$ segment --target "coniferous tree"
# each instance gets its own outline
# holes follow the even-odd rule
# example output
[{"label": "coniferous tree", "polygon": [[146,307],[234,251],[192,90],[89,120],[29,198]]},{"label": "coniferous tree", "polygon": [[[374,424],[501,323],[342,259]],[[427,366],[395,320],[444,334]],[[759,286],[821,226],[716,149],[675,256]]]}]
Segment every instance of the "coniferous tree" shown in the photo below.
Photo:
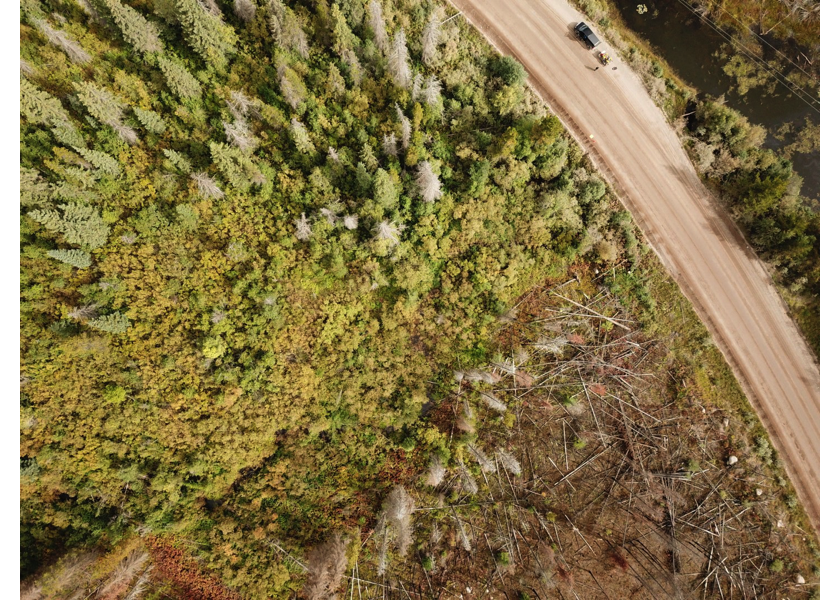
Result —
[{"label": "coniferous tree", "polygon": [[113,127],[116,133],[126,142],[131,145],[135,145],[138,141],[138,137],[136,131],[132,128],[128,126],[124,123],[120,122]]},{"label": "coniferous tree", "polygon": [[241,151],[226,144],[211,142],[209,146],[214,163],[232,186],[237,189],[244,191],[253,183],[258,183],[261,175],[257,168]]},{"label": "coniferous tree", "polygon": [[306,584],[303,591],[305,597],[311,600],[325,600],[333,598],[340,586],[347,567],[347,540],[335,533],[327,541],[313,549],[308,555],[307,566],[308,571]]},{"label": "coniferous tree", "polygon": [[117,26],[125,39],[138,53],[151,53],[161,51],[163,47],[157,30],[153,24],[146,20],[144,16],[130,6],[125,5],[119,0],[99,0],[109,11],[114,22]]},{"label": "coniferous tree", "polygon": [[84,138],[81,133],[72,122],[63,120],[55,122],[54,126],[51,130],[57,141],[69,147],[84,146],[86,143]]},{"label": "coniferous tree", "polygon": [[133,110],[134,114],[144,127],[150,132],[156,134],[163,134],[166,128],[166,124],[162,117],[157,113],[153,111],[142,109],[138,107],[134,107]]},{"label": "coniferous tree", "polygon": [[348,24],[338,4],[334,3],[331,8],[331,14],[333,21],[333,44],[332,48],[336,55],[340,56],[346,51],[351,51],[358,41]]},{"label": "coniferous tree", "polygon": [[225,195],[214,179],[204,172],[199,172],[191,174],[191,179],[196,182],[200,194],[206,198],[215,199],[220,199]]},{"label": "coniferous tree", "polygon": [[137,143],[137,134],[132,128],[123,123],[124,105],[110,92],[89,82],[82,82],[73,84],[77,90],[79,98],[90,114],[102,123],[112,128],[123,140],[132,145]]},{"label": "coniferous tree", "polygon": [[495,473],[497,469],[495,463],[479,448],[468,443],[467,448],[469,452],[478,463],[482,471],[486,473]]},{"label": "coniferous tree", "polygon": [[295,235],[299,240],[304,241],[308,240],[312,233],[311,226],[305,214],[306,213],[301,213],[301,217],[295,221],[295,226],[296,228]]},{"label": "coniferous tree", "polygon": [[459,470],[459,477],[462,489],[467,493],[473,495],[477,493],[479,489],[477,483],[464,464],[459,458],[458,462]]},{"label": "coniferous tree", "polygon": [[438,486],[444,479],[446,471],[439,456],[434,455],[431,460],[429,466],[429,470],[426,477],[426,481],[427,485],[434,487]]},{"label": "coniferous tree", "polygon": [[499,461],[506,470],[515,476],[519,476],[521,473],[521,466],[518,460],[510,453],[501,448],[496,450],[496,455]]},{"label": "coniferous tree", "polygon": [[88,15],[93,17],[97,17],[99,16],[95,9],[90,2],[90,0],[76,0],[76,4]]},{"label": "coniferous tree", "polygon": [[383,138],[383,150],[388,156],[397,157],[397,147],[396,138],[395,134],[391,133],[389,134],[385,134]]},{"label": "coniferous tree", "polygon": [[346,229],[353,230],[357,229],[358,225],[358,215],[345,215],[343,218],[343,223]]},{"label": "coniferous tree", "polygon": [[236,119],[246,119],[252,112],[259,114],[258,112],[257,103],[243,92],[237,90],[230,93],[230,99],[226,101],[227,106]]},{"label": "coniferous tree", "polygon": [[334,64],[330,64],[328,74],[327,76],[326,89],[330,97],[335,98],[341,98],[344,94],[346,90],[345,81],[340,71]]},{"label": "coniferous tree", "polygon": [[286,17],[284,20],[284,35],[289,41],[289,46],[294,50],[305,60],[309,60],[309,46],[307,38],[297,15],[288,7],[286,9]]},{"label": "coniferous tree", "polygon": [[115,177],[121,174],[122,170],[119,162],[114,158],[108,154],[97,150],[92,150],[82,147],[73,148],[94,166],[98,169],[107,174]]},{"label": "coniferous tree", "polygon": [[280,83],[281,91],[285,100],[291,105],[295,110],[301,102],[306,99],[307,93],[306,87],[294,69],[286,68],[281,78]]},{"label": "coniferous tree", "polygon": [[254,19],[256,12],[256,7],[251,0],[234,0],[233,10],[237,17],[246,22],[250,22]]},{"label": "coniferous tree", "polygon": [[295,12],[278,0],[270,0],[268,5],[269,13],[269,24],[276,46],[281,49],[290,49],[296,52],[306,61],[309,57],[309,44],[305,33]]},{"label": "coniferous tree", "polygon": [[68,250],[64,249],[59,249],[57,250],[49,250],[47,253],[50,257],[80,269],[85,269],[91,266],[92,262],[90,253],[79,249],[72,249]]},{"label": "coniferous tree", "polygon": [[154,13],[168,24],[175,26],[177,26],[179,22],[179,17],[178,8],[174,0],[152,0],[152,9]]},{"label": "coniferous tree", "polygon": [[392,179],[388,172],[380,168],[375,172],[373,184],[374,194],[374,202],[383,209],[387,211],[394,209],[398,202],[398,195]]},{"label": "coniferous tree", "polygon": [[258,142],[250,130],[246,120],[241,117],[235,119],[233,123],[224,122],[223,126],[228,142],[233,145],[246,154],[250,154],[257,146]]},{"label": "coniferous tree", "polygon": [[422,74],[418,73],[413,77],[413,82],[411,96],[413,102],[416,102],[420,97],[422,93],[423,89],[423,78]]},{"label": "coniferous tree", "polygon": [[489,392],[481,392],[480,394],[486,405],[493,410],[501,413],[507,411],[507,406],[501,401],[493,394]]},{"label": "coniferous tree", "polygon": [[363,74],[363,69],[354,51],[352,50],[344,50],[341,54],[342,61],[348,65],[349,74],[354,86],[357,87],[360,85]]},{"label": "coniferous tree", "polygon": [[91,115],[100,122],[113,128],[121,124],[124,111],[124,105],[115,96],[105,89],[101,88],[90,82],[85,81],[80,83],[74,83],[77,93],[79,99]]},{"label": "coniferous tree", "polygon": [[68,317],[71,319],[81,321],[85,321],[97,316],[99,305],[96,303],[92,303],[77,307],[72,310],[68,311]]},{"label": "coniferous tree", "polygon": [[443,195],[440,182],[437,176],[432,169],[431,164],[427,161],[421,161],[418,165],[416,182],[424,202],[428,203],[432,203]]},{"label": "coniferous tree", "polygon": [[227,65],[227,57],[235,52],[236,37],[232,30],[196,0],[172,0],[178,12],[178,18],[184,32],[187,43],[196,53],[206,58],[208,62],[218,68],[222,68]]},{"label": "coniferous tree", "polygon": [[369,143],[365,142],[362,146],[360,154],[360,158],[367,168],[372,171],[378,169],[379,165],[378,161],[374,152],[372,148]]},{"label": "coniferous tree", "polygon": [[200,97],[202,93],[202,89],[200,83],[182,64],[160,55],[157,63],[163,74],[169,88],[178,96],[183,100]]},{"label": "coniferous tree", "polygon": [[117,312],[90,320],[86,324],[98,330],[113,334],[120,334],[125,332],[131,324],[129,320],[123,313]]},{"label": "coniferous tree", "polygon": [[296,118],[293,118],[290,125],[291,135],[297,149],[303,154],[312,154],[315,150],[314,146],[304,125],[299,122]]},{"label": "coniferous tree", "polygon": [[106,243],[110,228],[102,219],[97,209],[89,205],[81,203],[68,203],[59,206],[60,211],[48,209],[31,211],[28,215],[49,230],[62,234],[68,243],[79,245],[86,249],[97,249]]},{"label": "coniferous tree", "polygon": [[65,122],[69,122],[69,116],[59,100],[44,91],[39,89],[27,79],[20,78],[20,112],[31,124],[53,124]]},{"label": "coniferous tree", "polygon": [[215,0],[200,0],[205,9],[212,15],[219,18],[221,21],[222,12]]},{"label": "coniferous tree", "polygon": [[396,246],[400,243],[400,236],[404,226],[398,226],[387,219],[377,224],[376,229],[376,239],[386,242],[388,246],[392,248]]},{"label": "coniferous tree", "polygon": [[29,62],[22,58],[21,58],[19,62],[20,66],[20,70],[21,74],[28,76],[33,76],[36,72],[34,68]]},{"label": "coniferous tree", "polygon": [[29,207],[35,207],[42,206],[48,203],[51,197],[51,190],[49,184],[42,179],[39,173],[36,170],[20,166],[20,202],[22,206]]},{"label": "coniferous tree", "polygon": [[388,64],[389,70],[396,84],[403,89],[408,89],[412,82],[411,71],[408,59],[408,50],[406,44],[406,38],[403,29],[400,29],[395,36],[388,59]]},{"label": "coniferous tree", "polygon": [[[397,485],[389,494],[383,504],[383,514],[382,518],[392,529],[395,535],[398,553],[404,557],[413,538],[413,529],[411,518],[416,506],[416,502],[402,485]],[[383,541],[387,546],[387,538]]]},{"label": "coniferous tree", "polygon": [[404,114],[400,106],[396,105],[397,116],[400,122],[402,135],[401,136],[403,150],[406,150],[410,146],[411,130],[411,122]]},{"label": "coniferous tree", "polygon": [[285,18],[285,5],[279,0],[268,0],[266,4],[267,14],[267,23],[276,46],[280,49],[285,48],[285,41],[283,37],[283,22]]},{"label": "coniferous tree", "polygon": [[440,8],[435,6],[432,10],[427,24],[423,32],[422,41],[422,60],[427,65],[431,64],[435,57],[440,33]]},{"label": "coniferous tree", "polygon": [[36,20],[34,23],[36,27],[46,38],[50,43],[56,46],[66,53],[72,62],[79,64],[85,64],[91,61],[91,56],[74,40],[67,34],[61,31],[53,29],[44,20]]},{"label": "coniferous tree", "polygon": [[191,173],[193,169],[191,162],[181,154],[174,150],[168,149],[164,149],[163,152],[166,157],[170,160],[175,168],[184,173]]},{"label": "coniferous tree", "polygon": [[330,226],[334,226],[337,222],[337,217],[336,213],[332,210],[325,207],[320,209],[321,215],[326,219]]},{"label": "coniferous tree", "polygon": [[386,53],[388,49],[388,41],[381,5],[378,0],[371,0],[368,6],[368,23],[374,34],[374,39],[377,46],[381,52]]},{"label": "coniferous tree", "polygon": [[440,103],[441,99],[441,85],[439,80],[434,75],[430,75],[426,81],[422,93],[422,99],[427,105],[434,106]]}]

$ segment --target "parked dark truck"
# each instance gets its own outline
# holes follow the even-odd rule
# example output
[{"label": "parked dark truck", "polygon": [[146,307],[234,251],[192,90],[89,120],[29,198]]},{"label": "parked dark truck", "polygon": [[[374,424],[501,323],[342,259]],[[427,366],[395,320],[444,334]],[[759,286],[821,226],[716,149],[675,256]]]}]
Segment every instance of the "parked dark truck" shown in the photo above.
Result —
[{"label": "parked dark truck", "polygon": [[584,22],[581,22],[575,27],[578,37],[580,37],[589,48],[593,48],[600,44],[600,40]]}]

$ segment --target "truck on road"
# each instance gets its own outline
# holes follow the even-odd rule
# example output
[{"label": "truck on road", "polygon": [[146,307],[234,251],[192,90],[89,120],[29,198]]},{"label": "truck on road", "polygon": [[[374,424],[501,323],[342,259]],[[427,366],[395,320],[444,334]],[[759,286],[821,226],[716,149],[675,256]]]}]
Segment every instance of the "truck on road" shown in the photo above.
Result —
[{"label": "truck on road", "polygon": [[589,27],[586,23],[582,22],[575,27],[575,31],[580,39],[591,49],[595,47],[601,43],[599,39]]}]

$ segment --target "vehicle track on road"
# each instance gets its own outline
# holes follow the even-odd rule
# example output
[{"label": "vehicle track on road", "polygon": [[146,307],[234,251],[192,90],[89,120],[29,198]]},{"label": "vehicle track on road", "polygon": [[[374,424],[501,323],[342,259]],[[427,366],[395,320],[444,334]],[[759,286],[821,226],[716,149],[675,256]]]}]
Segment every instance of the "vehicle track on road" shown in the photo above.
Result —
[{"label": "vehicle track on road", "polygon": [[572,34],[573,27],[584,18],[562,0],[450,0],[502,53],[515,56],[527,69],[531,85],[563,122],[594,163],[606,175],[652,247],[710,331],[772,439],[818,535],[820,516],[819,404],[820,376],[818,363],[790,317],[765,268],[725,211],[715,202],[698,177],[677,136],[634,72],[603,42],[598,48],[613,54],[613,65],[592,71],[599,64],[595,52],[587,50]]}]

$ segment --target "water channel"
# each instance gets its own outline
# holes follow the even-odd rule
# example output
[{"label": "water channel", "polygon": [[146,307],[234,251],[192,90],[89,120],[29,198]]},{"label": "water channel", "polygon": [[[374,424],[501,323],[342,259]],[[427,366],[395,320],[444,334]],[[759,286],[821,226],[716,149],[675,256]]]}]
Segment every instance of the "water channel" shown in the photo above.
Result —
[{"label": "water channel", "polygon": [[[726,42],[722,35],[706,24],[678,0],[615,0],[625,24],[636,33],[651,43],[657,52],[677,73],[684,81],[701,92],[716,97],[724,95],[728,105],[743,113],[751,123],[764,126],[768,132],[765,146],[776,149],[782,144],[769,134],[785,123],[792,122],[796,131],[804,125],[806,116],[815,124],[820,124],[819,106],[806,97],[807,102],[793,94],[780,83],[773,94],[766,94],[762,88],[753,88],[744,96],[737,94],[735,79],[725,74],[723,68],[727,60],[724,56],[715,56]],[[820,201],[820,154],[818,150],[809,154],[794,153],[792,160],[794,170],[804,179],[801,195]],[[646,5],[648,11],[640,15],[636,8],[641,4]],[[808,89],[809,94],[819,100],[816,91]],[[768,49],[764,59],[769,59],[774,52]]]}]

